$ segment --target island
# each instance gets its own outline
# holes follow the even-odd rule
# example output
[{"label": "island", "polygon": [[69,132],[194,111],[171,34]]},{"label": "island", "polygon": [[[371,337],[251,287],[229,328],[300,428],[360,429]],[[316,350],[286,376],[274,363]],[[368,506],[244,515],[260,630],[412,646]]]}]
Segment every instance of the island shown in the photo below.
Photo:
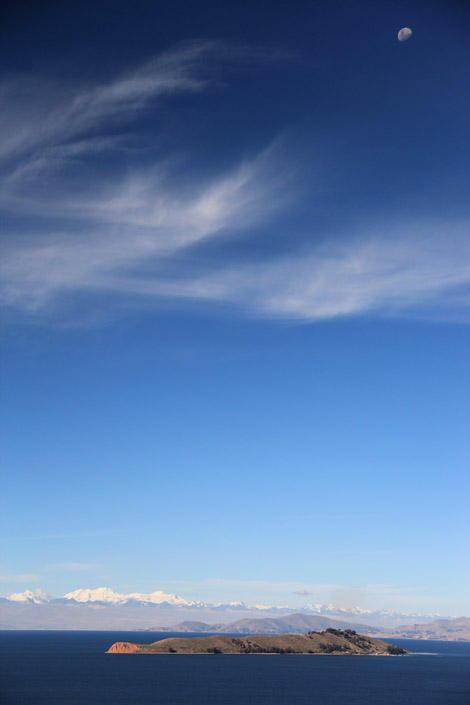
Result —
[{"label": "island", "polygon": [[358,634],[353,630],[330,629],[320,632],[311,631],[306,634],[254,635],[241,637],[235,636],[218,635],[199,637],[175,637],[163,639],[150,644],[137,644],[129,642],[115,642],[106,653],[113,654],[316,654],[351,655],[401,655],[409,653],[400,647],[386,642]]}]

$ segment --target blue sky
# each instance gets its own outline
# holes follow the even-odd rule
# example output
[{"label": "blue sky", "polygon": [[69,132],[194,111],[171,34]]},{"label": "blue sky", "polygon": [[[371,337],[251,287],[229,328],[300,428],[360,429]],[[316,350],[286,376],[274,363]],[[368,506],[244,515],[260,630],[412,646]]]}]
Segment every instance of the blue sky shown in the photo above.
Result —
[{"label": "blue sky", "polygon": [[[105,584],[119,591],[173,590],[188,598],[299,606],[306,601],[469,614],[468,530],[469,400],[468,120],[469,116],[466,34],[468,12],[463,3],[330,3],[158,3],[139,0],[132,3],[16,3],[5,11],[1,40],[0,203],[2,214],[2,558],[0,594],[37,586],[55,594]],[[396,32],[406,25],[414,30],[410,40],[399,43]]]}]

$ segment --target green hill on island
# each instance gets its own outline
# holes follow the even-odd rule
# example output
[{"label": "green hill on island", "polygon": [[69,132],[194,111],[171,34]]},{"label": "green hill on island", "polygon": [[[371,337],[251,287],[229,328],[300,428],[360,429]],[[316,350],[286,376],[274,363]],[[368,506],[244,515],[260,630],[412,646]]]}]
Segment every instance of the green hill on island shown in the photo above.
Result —
[{"label": "green hill on island", "polygon": [[114,654],[168,654],[172,653],[187,654],[314,654],[371,655],[399,655],[407,653],[403,648],[359,634],[352,630],[328,629],[322,632],[310,632],[306,634],[254,635],[239,637],[220,635],[201,637],[174,637],[160,640],[150,644],[136,644],[128,642],[115,642],[106,653]]}]

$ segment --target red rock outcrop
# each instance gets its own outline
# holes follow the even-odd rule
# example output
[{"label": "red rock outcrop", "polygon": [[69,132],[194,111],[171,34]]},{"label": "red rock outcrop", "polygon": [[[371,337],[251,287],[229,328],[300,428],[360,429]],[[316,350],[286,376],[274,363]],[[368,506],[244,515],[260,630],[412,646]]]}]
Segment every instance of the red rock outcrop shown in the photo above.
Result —
[{"label": "red rock outcrop", "polygon": [[106,653],[135,653],[139,651],[139,647],[136,644],[128,642],[115,642]]}]

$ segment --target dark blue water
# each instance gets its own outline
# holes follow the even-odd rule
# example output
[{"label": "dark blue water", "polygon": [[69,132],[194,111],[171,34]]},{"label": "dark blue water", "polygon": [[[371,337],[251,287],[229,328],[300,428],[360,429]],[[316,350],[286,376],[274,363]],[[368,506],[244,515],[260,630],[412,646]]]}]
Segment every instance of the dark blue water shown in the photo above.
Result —
[{"label": "dark blue water", "polygon": [[105,650],[115,641],[151,642],[171,635],[146,632],[4,632],[0,633],[0,687],[2,705],[323,705],[470,705],[470,643],[399,640],[395,642],[408,649],[433,653],[401,657],[348,656],[246,655],[105,655]]}]

